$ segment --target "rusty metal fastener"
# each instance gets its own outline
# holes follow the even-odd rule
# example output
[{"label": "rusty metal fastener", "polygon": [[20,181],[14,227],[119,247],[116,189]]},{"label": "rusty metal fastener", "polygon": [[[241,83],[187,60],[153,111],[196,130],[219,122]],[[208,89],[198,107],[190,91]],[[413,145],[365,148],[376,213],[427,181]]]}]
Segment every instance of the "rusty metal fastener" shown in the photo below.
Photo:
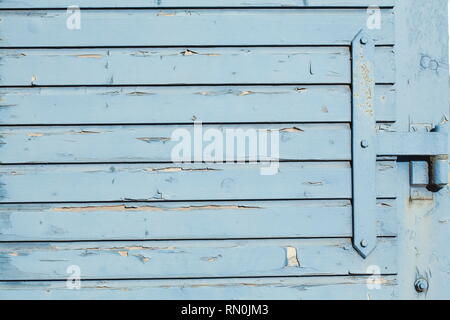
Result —
[{"label": "rusty metal fastener", "polygon": [[415,288],[418,293],[422,293],[427,291],[429,287],[428,281],[425,279],[421,278],[421,279],[416,280],[415,284]]}]

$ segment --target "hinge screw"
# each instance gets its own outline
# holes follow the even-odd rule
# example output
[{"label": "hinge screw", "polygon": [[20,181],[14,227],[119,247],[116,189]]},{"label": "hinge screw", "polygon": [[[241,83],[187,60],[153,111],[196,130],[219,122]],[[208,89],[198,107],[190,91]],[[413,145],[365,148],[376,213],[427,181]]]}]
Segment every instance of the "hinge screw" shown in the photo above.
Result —
[{"label": "hinge screw", "polygon": [[420,278],[422,279],[418,279],[415,283],[415,288],[418,293],[422,293],[427,291],[429,287],[428,281],[426,279]]},{"label": "hinge screw", "polygon": [[361,247],[366,248],[368,246],[368,242],[366,240],[362,240],[360,243]]},{"label": "hinge screw", "polygon": [[360,39],[360,43],[364,45],[366,45],[369,41],[367,37],[363,37]]},{"label": "hinge screw", "polygon": [[367,140],[362,140],[361,143],[361,147],[364,148],[368,148],[369,146],[369,144]]}]

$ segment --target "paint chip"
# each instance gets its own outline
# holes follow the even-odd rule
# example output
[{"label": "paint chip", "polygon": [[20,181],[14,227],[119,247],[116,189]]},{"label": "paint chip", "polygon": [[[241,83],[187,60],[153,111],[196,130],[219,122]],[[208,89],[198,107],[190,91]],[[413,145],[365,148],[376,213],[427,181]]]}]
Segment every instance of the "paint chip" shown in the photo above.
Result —
[{"label": "paint chip", "polygon": [[168,16],[166,17],[171,16],[176,16],[176,13],[163,12],[159,12],[158,11],[157,16]]},{"label": "paint chip", "polygon": [[241,96],[246,96],[252,94],[254,94],[254,92],[250,91],[243,91],[238,95]]},{"label": "paint chip", "polygon": [[287,262],[287,267],[300,267],[300,264],[297,255],[297,249],[294,247],[288,247],[286,248]]},{"label": "paint chip", "polygon": [[291,128],[287,128],[281,129],[278,131],[283,132],[294,133],[299,132],[303,132],[305,131],[297,127],[293,127]]},{"label": "paint chip", "polygon": [[101,132],[94,131],[84,130],[80,130],[82,131],[70,132],[73,134],[98,134]]},{"label": "paint chip", "polygon": [[220,171],[220,169],[203,168],[195,169],[187,169],[179,167],[169,167],[165,168],[147,168],[143,169],[144,171],[149,172],[161,172],[165,173],[184,172],[197,172],[216,171]]},{"label": "paint chip", "polygon": [[325,184],[321,181],[309,181],[302,184],[306,185],[317,186],[321,186]]},{"label": "paint chip", "polygon": [[164,143],[169,141],[172,139],[165,137],[139,137],[141,138],[136,138],[137,140],[142,141],[147,143],[158,142],[162,142]]},{"label": "paint chip", "polygon": [[127,93],[127,95],[134,96],[138,96],[153,95],[153,93],[140,91],[135,91]]},{"label": "paint chip", "polygon": [[197,55],[198,53],[194,51],[192,51],[188,49],[187,49],[184,51],[180,53],[184,56],[188,56]]},{"label": "paint chip", "polygon": [[76,57],[81,58],[94,58],[98,59],[104,57],[100,54],[83,54],[79,55],[76,55]]}]

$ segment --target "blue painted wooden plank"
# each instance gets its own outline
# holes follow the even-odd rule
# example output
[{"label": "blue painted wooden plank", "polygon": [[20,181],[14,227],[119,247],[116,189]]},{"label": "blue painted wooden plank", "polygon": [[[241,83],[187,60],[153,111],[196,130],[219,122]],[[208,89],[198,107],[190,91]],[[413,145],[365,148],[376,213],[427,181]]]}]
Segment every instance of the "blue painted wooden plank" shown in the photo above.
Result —
[{"label": "blue painted wooden plank", "polygon": [[345,275],[352,274],[372,274],[368,267],[377,264],[382,274],[396,274],[396,239],[385,239],[381,238],[374,254],[363,260],[352,248],[351,239],[256,240],[178,241],[100,242],[64,243],[4,243],[0,245],[0,257],[1,267],[0,280],[65,280],[67,276],[67,269],[71,264],[81,267],[81,278],[86,279],[138,279],[217,277],[289,276]]},{"label": "blue painted wooden plank", "polygon": [[[172,136],[176,130],[183,129],[191,136],[190,145],[191,154],[194,155],[195,126],[111,126],[53,127],[0,127],[0,163],[80,163],[87,162],[94,163],[117,162],[172,162],[172,152],[180,143],[179,136]],[[279,135],[279,158],[283,160],[351,160],[351,151],[349,143],[351,133],[349,124],[286,124],[276,125],[263,124],[259,125],[202,125],[202,131],[204,135],[213,130],[223,137],[221,150],[224,155],[218,161],[232,161],[239,160],[234,151],[231,155],[227,148],[235,137],[232,133],[242,129],[244,134],[248,133],[248,140],[244,137],[236,139],[248,146],[252,143],[257,146],[261,139],[258,135],[260,131],[268,132],[270,140],[273,132],[277,131]],[[255,161],[267,159],[268,154],[258,147],[255,154],[247,153],[239,156],[246,160]],[[204,149],[212,142],[204,142]],[[255,140],[251,139],[253,132]],[[191,156],[188,161],[194,161]]]},{"label": "blue painted wooden plank", "polygon": [[[260,122],[351,122],[350,109],[351,94],[349,86],[227,86],[223,87],[133,87],[99,88],[95,87],[81,88],[15,88],[0,89],[0,124],[76,124],[175,123],[193,123],[195,119],[204,123],[211,122],[217,123]],[[375,105],[377,121],[396,121],[395,91],[392,86],[379,85],[376,89]]]},{"label": "blue painted wooden plank", "polygon": [[[94,1],[88,0],[79,0],[75,3],[81,8],[164,8],[171,7],[175,8],[180,7],[184,8],[209,7],[213,8],[230,7],[334,7],[356,7],[365,8],[370,6],[391,7],[395,6],[395,0],[311,0],[307,1],[287,0],[217,0],[213,1],[207,0],[191,0],[188,2],[181,0],[161,0],[157,1],[141,0],[127,0],[126,2],[119,0],[98,0]],[[32,8],[67,8],[75,4],[72,0],[2,0],[0,3],[0,8],[5,9],[14,9],[19,8],[23,9]]]},{"label": "blue painted wooden plank", "polygon": [[[341,198],[351,199],[351,171],[350,164],[346,162],[305,162],[299,163],[285,162],[279,164],[278,173],[270,176],[261,175],[261,167],[268,167],[269,163],[251,164],[154,164],[115,165],[110,164],[86,165],[42,165],[2,166],[0,171],[1,195],[1,202],[58,202],[142,200],[180,200],[287,199]],[[379,197],[396,197],[395,162],[384,161],[378,163],[377,187]]]},{"label": "blue painted wooden plank", "polygon": [[[349,49],[344,47],[280,47],[272,48],[260,47],[258,48],[199,48],[194,51],[180,48],[114,49],[10,49],[0,50],[1,65],[0,70],[1,75],[0,84],[11,86],[52,85],[106,85],[187,84],[309,84],[314,83],[351,84],[350,64],[351,60]],[[377,74],[376,79],[378,83],[395,83],[395,63],[393,49],[389,47],[380,47],[377,51],[376,58]]]},{"label": "blue painted wooden plank", "polygon": [[[309,237],[352,237],[352,210],[350,201],[346,200],[310,201],[255,201],[247,202],[239,201],[227,202],[139,203],[110,203],[5,205],[0,206],[0,241],[73,241],[77,240],[90,241],[119,240],[184,239],[280,238]],[[377,224],[378,236],[397,236],[396,200],[379,200],[377,208]]]},{"label": "blue painted wooden plank", "polygon": [[[349,45],[356,33],[367,24],[368,15],[366,9],[325,9],[320,11],[313,9],[292,10],[274,9],[252,9],[238,10],[234,9],[214,10],[149,10],[83,10],[80,30],[73,30],[66,27],[69,16],[65,10],[29,11],[0,11],[0,18],[2,22],[2,36],[0,40],[0,47],[15,47],[106,46],[158,46],[229,45],[319,45],[342,44]],[[378,44],[394,44],[394,18],[392,9],[382,9],[382,27],[374,33]]]},{"label": "blue painted wooden plank", "polygon": [[47,281],[33,282],[0,282],[0,299],[84,299],[88,300],[105,299],[119,299],[132,300],[151,299],[188,300],[192,299],[209,300],[255,299],[268,300],[289,300],[294,299],[317,300],[321,299],[350,300],[374,300],[378,299],[385,300],[398,298],[399,292],[396,276],[381,276],[376,280],[380,285],[379,290],[368,290],[367,283],[368,277],[361,277],[348,276],[344,277],[271,278],[257,279],[252,278],[228,279],[167,280],[106,281],[81,281],[82,286],[80,290],[71,290],[67,288],[65,281],[51,282]]},{"label": "blue painted wooden plank", "polygon": [[[350,54],[348,48],[329,48],[281,47],[279,48],[225,48],[197,49],[193,54],[189,49],[173,48],[144,50],[124,49],[42,50],[1,50],[2,62],[1,69],[3,76],[0,84],[7,85],[90,85],[135,84],[185,84],[206,83],[210,84],[233,83],[340,83],[349,84],[351,80],[348,68],[350,63]],[[393,49],[383,47],[377,50],[378,82],[394,82]]]},{"label": "blue painted wooden plank", "polygon": [[1,50],[2,64],[0,68],[2,85],[82,85],[157,84],[179,84],[252,83],[350,83],[348,67],[350,56],[347,48],[284,48],[220,48],[196,49],[195,52],[182,48],[150,49],[103,49],[63,50],[59,49],[45,50]]}]

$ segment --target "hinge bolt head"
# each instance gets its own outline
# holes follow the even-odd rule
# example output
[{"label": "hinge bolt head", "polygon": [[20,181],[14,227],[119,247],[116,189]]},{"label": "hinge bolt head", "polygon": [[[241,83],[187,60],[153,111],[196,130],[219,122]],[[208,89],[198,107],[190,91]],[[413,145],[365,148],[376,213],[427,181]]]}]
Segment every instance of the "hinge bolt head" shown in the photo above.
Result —
[{"label": "hinge bolt head", "polygon": [[366,45],[369,41],[367,37],[363,37],[360,39],[360,43],[363,45]]},{"label": "hinge bolt head", "polygon": [[369,144],[367,140],[362,140],[361,143],[361,147],[364,148],[368,148],[369,146]]},{"label": "hinge bolt head", "polygon": [[362,240],[360,243],[361,247],[365,248],[368,247],[368,242],[366,240]]},{"label": "hinge bolt head", "polygon": [[419,279],[415,282],[415,288],[418,293],[422,293],[427,291],[429,287],[428,281],[425,279],[421,279],[423,278]]}]

